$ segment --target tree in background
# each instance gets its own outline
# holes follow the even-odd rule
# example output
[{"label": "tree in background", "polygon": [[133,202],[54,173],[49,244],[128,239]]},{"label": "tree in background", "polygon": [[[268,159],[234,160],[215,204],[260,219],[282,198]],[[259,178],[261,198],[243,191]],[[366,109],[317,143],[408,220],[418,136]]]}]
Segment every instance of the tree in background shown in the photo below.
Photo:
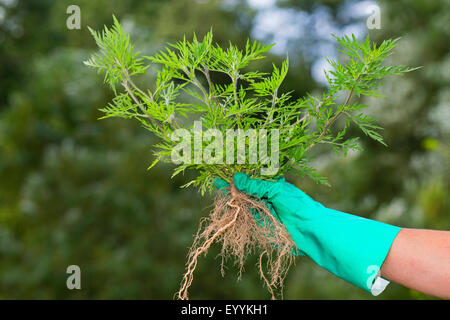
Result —
[{"label": "tree in background", "polygon": [[[119,17],[142,51],[154,53],[167,41],[179,40],[185,33],[189,38],[194,31],[201,36],[213,27],[216,40],[226,45],[229,41],[243,45],[249,35],[256,36],[259,11],[242,1],[195,1],[181,0],[121,1],[115,0],[77,1],[82,13],[82,30],[69,31],[65,26],[67,1],[19,0],[15,2],[0,1],[4,14],[0,21],[0,258],[0,298],[171,298],[177,288],[191,237],[197,226],[193,223],[210,208],[192,189],[178,189],[185,179],[166,180],[167,167],[160,166],[145,174],[141,173],[152,160],[151,141],[145,130],[128,121],[96,121],[101,114],[97,109],[111,99],[110,91],[99,91],[101,79],[84,68],[82,63],[95,48],[86,26],[98,29],[111,22],[112,13]],[[393,64],[422,65],[423,69],[386,85],[383,91],[391,98],[379,104],[373,111],[386,128],[383,134],[389,148],[363,140],[365,152],[351,154],[341,162],[325,150],[317,150],[316,168],[331,179],[332,188],[320,187],[304,179],[291,180],[307,193],[333,208],[407,227],[449,228],[449,104],[449,52],[448,1],[414,1],[381,1],[382,29],[370,31],[372,39],[403,37],[397,52],[391,58]],[[322,90],[321,85],[313,80],[311,73],[319,48],[328,46],[316,31],[328,21],[343,29],[357,20],[364,25],[365,18],[345,18],[344,13],[354,1],[280,1],[277,6],[302,15],[308,23],[303,38],[290,38],[287,46],[292,66],[284,89],[299,92]],[[371,296],[323,271],[307,259],[297,259],[297,265],[286,281],[285,297],[289,299],[316,298],[371,298]],[[269,298],[261,288],[256,271],[248,270],[239,283],[232,272],[226,272],[231,281],[217,280],[222,276],[208,272],[217,264],[213,251],[199,266],[197,282],[190,293],[194,298]],[[78,264],[82,271],[82,290],[70,291],[65,286],[67,265]],[[416,293],[396,285],[392,285],[380,298],[425,298]],[[269,63],[259,65],[260,71],[270,71],[272,61],[279,65],[283,56],[270,56]],[[152,81],[152,73],[141,81]]]}]

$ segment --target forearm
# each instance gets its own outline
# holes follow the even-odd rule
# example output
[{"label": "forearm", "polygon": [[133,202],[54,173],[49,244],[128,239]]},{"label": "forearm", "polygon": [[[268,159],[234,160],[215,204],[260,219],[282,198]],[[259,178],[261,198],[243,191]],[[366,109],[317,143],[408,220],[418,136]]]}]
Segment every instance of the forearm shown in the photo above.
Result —
[{"label": "forearm", "polygon": [[404,228],[398,233],[384,262],[381,269],[381,276],[392,281],[423,293],[446,299],[450,299],[450,231],[440,231]]}]

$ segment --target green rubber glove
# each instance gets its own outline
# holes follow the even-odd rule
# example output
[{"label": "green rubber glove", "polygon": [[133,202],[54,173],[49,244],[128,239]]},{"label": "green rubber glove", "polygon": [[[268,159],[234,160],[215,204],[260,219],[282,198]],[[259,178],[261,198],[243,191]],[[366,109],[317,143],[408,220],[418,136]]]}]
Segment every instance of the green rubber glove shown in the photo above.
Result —
[{"label": "green rubber glove", "polygon": [[[378,278],[380,269],[398,232],[402,228],[330,209],[317,202],[293,185],[282,179],[275,182],[257,179],[251,179],[244,173],[235,173],[233,181],[237,189],[251,195],[258,197],[266,202],[269,208],[281,222],[285,225],[293,240],[298,246],[300,255],[307,255],[319,265],[339,277],[375,295],[379,294],[389,282]],[[216,179],[213,184],[219,189],[228,187],[228,183],[220,179]],[[376,288],[380,283],[382,288]],[[376,279],[378,284],[373,286]]]}]

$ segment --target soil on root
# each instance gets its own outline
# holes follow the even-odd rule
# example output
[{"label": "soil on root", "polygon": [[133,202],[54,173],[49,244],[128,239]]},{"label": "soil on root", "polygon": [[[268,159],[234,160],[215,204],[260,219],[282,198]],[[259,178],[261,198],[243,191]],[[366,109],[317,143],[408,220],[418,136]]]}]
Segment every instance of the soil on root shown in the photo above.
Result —
[{"label": "soil on root", "polygon": [[249,254],[258,253],[259,257],[257,266],[261,277],[271,294],[274,300],[277,293],[282,297],[283,283],[289,268],[294,261],[294,255],[295,245],[285,227],[273,216],[264,203],[238,190],[232,183],[226,194],[218,193],[214,203],[214,208],[208,217],[202,218],[196,235],[189,251],[186,271],[183,277],[180,289],[176,294],[178,299],[189,299],[188,290],[192,283],[199,256],[206,254],[211,245],[216,241],[222,245],[220,255],[222,259],[221,264],[222,276],[224,273],[224,264],[229,258],[233,258],[239,269],[239,279],[242,274],[246,258]]}]

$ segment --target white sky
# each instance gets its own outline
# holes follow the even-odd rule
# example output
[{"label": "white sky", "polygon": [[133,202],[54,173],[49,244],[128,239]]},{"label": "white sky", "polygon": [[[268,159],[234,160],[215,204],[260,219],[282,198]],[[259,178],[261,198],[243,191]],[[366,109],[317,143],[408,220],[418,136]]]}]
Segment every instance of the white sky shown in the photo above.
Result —
[{"label": "white sky", "polygon": [[276,2],[276,0],[247,0],[247,3],[251,6],[258,9],[270,8],[274,6]]},{"label": "white sky", "polygon": [[[300,39],[305,35],[312,32],[324,40],[322,46],[320,43],[318,48],[320,57],[313,64],[311,73],[314,79],[324,84],[327,84],[323,71],[331,68],[324,58],[336,58],[337,53],[334,47],[331,43],[334,43],[331,34],[335,34],[338,36],[355,34],[356,38],[361,38],[365,35],[367,31],[364,18],[371,14],[370,8],[377,3],[371,0],[367,0],[356,2],[349,2],[343,5],[340,15],[345,18],[351,18],[360,20],[360,22],[349,25],[342,29],[340,29],[334,24],[330,14],[326,8],[317,10],[311,15],[305,12],[287,8],[280,8],[276,7],[276,0],[247,0],[247,3],[252,7],[258,10],[255,20],[255,25],[252,31],[252,37],[261,40],[269,40],[276,43],[272,50],[276,53],[282,55],[286,55],[290,41]],[[316,21],[313,25],[314,30],[308,30],[307,27],[312,21]]]}]

